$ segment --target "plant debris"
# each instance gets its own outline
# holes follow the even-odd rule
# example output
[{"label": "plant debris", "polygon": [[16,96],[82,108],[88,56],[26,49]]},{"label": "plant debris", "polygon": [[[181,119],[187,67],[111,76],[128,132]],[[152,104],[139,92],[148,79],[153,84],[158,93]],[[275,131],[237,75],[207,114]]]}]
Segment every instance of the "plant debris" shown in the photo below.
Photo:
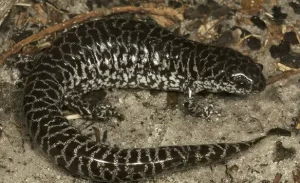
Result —
[{"label": "plant debris", "polygon": [[281,58],[285,55],[289,54],[290,50],[290,46],[288,42],[282,41],[279,45],[275,46],[277,45],[273,45],[271,46],[269,52],[270,50],[271,55],[274,59]]},{"label": "plant debris", "polygon": [[272,8],[274,21],[277,25],[281,25],[285,19],[286,19],[287,15],[286,13],[282,13],[281,11],[281,7],[277,6],[275,6]]},{"label": "plant debris", "polygon": [[[286,69],[285,70],[285,71],[277,75],[271,76],[273,77],[268,78],[267,83],[267,85],[269,85],[278,81],[282,80],[287,79],[292,76],[296,74],[299,74],[300,72],[300,70],[294,70],[290,68]],[[298,127],[299,126],[297,129],[300,129],[300,122],[299,123]]]},{"label": "plant debris", "polygon": [[253,13],[259,12],[260,8],[261,10],[262,4],[265,1],[263,0],[242,0],[241,2],[242,10],[248,12],[250,14],[255,14]]},{"label": "plant debris", "polygon": [[257,16],[252,16],[250,19],[253,24],[262,30],[268,29],[267,28],[267,27],[266,23]]},{"label": "plant debris", "polygon": [[292,7],[295,14],[300,14],[300,4],[299,4],[295,2],[290,2],[289,5],[290,6]]},{"label": "plant debris", "polygon": [[284,35],[284,41],[288,42],[290,44],[294,44],[292,45],[299,44],[299,41],[295,32],[293,31],[289,32],[286,32]]},{"label": "plant debris", "polygon": [[298,69],[300,68],[300,53],[292,52],[290,46],[290,44],[286,41],[282,41],[278,46],[274,45],[270,47],[270,52],[272,57],[275,59],[279,58],[280,59],[280,63],[291,68]]},{"label": "plant debris", "polygon": [[252,50],[259,50],[261,47],[261,43],[260,39],[259,39],[250,32],[247,30],[240,27],[239,27],[236,26],[232,28],[233,33],[234,32],[238,32],[236,31],[240,32],[235,34],[239,34],[239,38],[241,38],[237,41],[241,42],[244,42],[245,41],[248,47]]}]

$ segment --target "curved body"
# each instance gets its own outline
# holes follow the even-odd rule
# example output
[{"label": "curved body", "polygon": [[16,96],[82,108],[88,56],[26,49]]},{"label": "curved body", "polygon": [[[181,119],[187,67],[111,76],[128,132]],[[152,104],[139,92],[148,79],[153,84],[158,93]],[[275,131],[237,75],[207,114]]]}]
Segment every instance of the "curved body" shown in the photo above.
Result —
[{"label": "curved body", "polygon": [[150,148],[119,149],[97,144],[79,133],[62,115],[62,107],[68,99],[96,90],[104,88],[130,88],[153,89],[167,91],[178,91],[190,94],[205,90],[216,92],[223,91],[240,94],[256,93],[264,89],[265,83],[260,66],[256,64],[248,57],[229,48],[223,48],[205,45],[176,36],[171,32],[156,25],[134,20],[111,19],[89,22],[70,29],[54,42],[52,47],[45,51],[37,61],[28,78],[25,87],[24,111],[30,135],[36,144],[60,166],[80,176],[102,182],[114,182],[139,180],[169,171],[200,164],[207,164],[222,161],[250,147],[264,137],[250,141],[233,144],[228,144],[177,146]]}]

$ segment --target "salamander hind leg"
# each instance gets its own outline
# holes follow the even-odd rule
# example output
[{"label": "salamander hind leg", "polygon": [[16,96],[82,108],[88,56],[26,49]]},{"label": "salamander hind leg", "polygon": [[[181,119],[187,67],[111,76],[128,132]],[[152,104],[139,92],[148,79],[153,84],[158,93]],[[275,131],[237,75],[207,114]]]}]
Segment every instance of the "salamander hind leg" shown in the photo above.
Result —
[{"label": "salamander hind leg", "polygon": [[[101,101],[101,99],[90,96],[86,94],[73,93],[64,98],[64,106],[65,106],[72,111],[76,112],[86,119],[107,120],[112,117],[116,117],[117,119],[121,121],[124,119],[123,115],[117,112],[114,107],[109,104],[106,104]],[[96,93],[99,91],[95,91]]]},{"label": "salamander hind leg", "polygon": [[16,82],[16,86],[23,88],[26,81],[28,77],[37,64],[38,63],[38,59],[40,56],[40,54],[34,55],[14,54],[16,55],[13,55],[8,58],[6,63],[9,68],[16,68],[19,70],[20,74],[20,76]]},{"label": "salamander hind leg", "polygon": [[15,54],[7,59],[9,65],[11,65],[17,68],[18,68],[21,73],[21,76],[24,80],[30,74],[33,69],[38,63],[38,59],[41,55],[42,54],[33,55],[19,54]]}]

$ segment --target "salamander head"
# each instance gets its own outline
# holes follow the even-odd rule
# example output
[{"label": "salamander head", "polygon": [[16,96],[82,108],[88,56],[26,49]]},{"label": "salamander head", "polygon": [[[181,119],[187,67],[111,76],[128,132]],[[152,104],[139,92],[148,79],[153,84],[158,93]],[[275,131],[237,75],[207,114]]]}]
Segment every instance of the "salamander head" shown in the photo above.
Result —
[{"label": "salamander head", "polygon": [[230,93],[244,95],[261,92],[261,91],[265,89],[266,83],[266,81],[262,73],[263,67],[261,64],[255,63],[250,63],[252,64],[246,63],[248,64],[242,64],[237,67],[233,67],[228,69],[229,70],[225,70],[226,73],[224,79],[224,83],[228,83],[223,85],[224,91]]},{"label": "salamander head", "polygon": [[210,60],[207,62],[206,69],[202,74],[203,74],[200,80],[204,83],[204,89],[213,92],[224,92],[241,95],[246,95],[260,92],[264,89],[266,85],[266,81],[264,75],[262,74],[263,66],[260,64],[254,62],[250,57],[242,55],[241,53],[231,50],[231,57],[225,55],[220,55],[216,56],[214,60]]}]

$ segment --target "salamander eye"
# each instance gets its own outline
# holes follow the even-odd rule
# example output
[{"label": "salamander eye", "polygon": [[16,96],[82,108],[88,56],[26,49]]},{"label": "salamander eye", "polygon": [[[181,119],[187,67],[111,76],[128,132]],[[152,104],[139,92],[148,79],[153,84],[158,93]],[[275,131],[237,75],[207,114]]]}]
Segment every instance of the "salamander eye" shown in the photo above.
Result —
[{"label": "salamander eye", "polygon": [[243,87],[247,86],[248,83],[244,81],[239,81],[237,82],[238,86]]},{"label": "salamander eye", "polygon": [[251,84],[251,80],[243,74],[233,74],[232,77],[233,80],[237,86],[242,87],[246,87],[250,85]]}]

